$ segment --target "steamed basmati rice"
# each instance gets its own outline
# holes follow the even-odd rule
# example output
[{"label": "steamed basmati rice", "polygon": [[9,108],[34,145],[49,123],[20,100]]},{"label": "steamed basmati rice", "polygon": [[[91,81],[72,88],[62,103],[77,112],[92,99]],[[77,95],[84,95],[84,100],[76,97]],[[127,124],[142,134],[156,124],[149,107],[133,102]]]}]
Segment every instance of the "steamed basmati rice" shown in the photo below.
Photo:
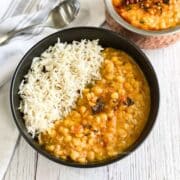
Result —
[{"label": "steamed basmati rice", "polygon": [[60,119],[61,119],[67,115],[75,105],[77,99],[87,84],[92,82],[101,78],[100,72],[100,68],[103,58],[101,55],[102,47],[98,44],[98,40],[81,40],[81,42],[74,41],[70,44],[66,43],[61,43],[58,39],[58,41],[55,45],[50,47],[38,57],[34,58],[30,69],[24,79],[21,83],[19,89],[19,94],[22,99],[20,103],[19,110],[24,114],[23,118],[24,118],[26,127],[29,133],[31,133],[33,137],[37,134],[46,130],[50,127],[52,127],[54,121]]}]

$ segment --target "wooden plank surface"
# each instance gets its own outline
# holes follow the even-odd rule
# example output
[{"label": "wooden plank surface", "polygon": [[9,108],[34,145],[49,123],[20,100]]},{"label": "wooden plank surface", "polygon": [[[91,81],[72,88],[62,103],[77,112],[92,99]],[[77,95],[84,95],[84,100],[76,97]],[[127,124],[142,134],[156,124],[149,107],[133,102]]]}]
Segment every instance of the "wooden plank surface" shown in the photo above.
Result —
[{"label": "wooden plank surface", "polygon": [[126,158],[114,164],[100,168],[85,169],[73,168],[60,165],[52,162],[38,154],[21,138],[20,142],[16,149],[13,157],[6,174],[5,175],[4,180],[31,180],[35,179],[40,180],[110,180],[180,180],[180,42],[175,45],[164,49],[149,51],[145,51],[152,63],[157,73],[160,85],[161,97],[160,108],[157,122],[152,132],[145,142],[136,151]]}]

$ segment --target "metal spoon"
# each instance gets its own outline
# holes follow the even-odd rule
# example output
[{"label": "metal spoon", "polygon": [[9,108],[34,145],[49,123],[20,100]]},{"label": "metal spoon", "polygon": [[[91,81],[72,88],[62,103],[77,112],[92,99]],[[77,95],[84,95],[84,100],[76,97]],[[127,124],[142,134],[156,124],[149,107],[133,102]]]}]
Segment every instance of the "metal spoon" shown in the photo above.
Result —
[{"label": "metal spoon", "polygon": [[13,37],[17,35],[23,34],[24,32],[33,28],[37,26],[40,27],[49,27],[57,29],[61,28],[66,26],[74,20],[78,13],[80,8],[80,4],[78,0],[66,0],[64,1],[59,3],[55,8],[51,10],[45,22],[40,24],[35,24],[21,29],[8,32],[7,33],[0,36],[0,45],[2,45],[6,43]]}]

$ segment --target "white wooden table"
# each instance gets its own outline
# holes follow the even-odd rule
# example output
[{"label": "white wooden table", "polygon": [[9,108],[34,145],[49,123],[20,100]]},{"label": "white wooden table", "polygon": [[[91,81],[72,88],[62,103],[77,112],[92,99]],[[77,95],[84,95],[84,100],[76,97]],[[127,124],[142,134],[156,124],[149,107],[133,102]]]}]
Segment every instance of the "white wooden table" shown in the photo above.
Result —
[{"label": "white wooden table", "polygon": [[134,152],[131,155],[120,161],[111,165],[99,168],[86,169],[72,168],[57,164],[43,157],[33,150],[25,141],[22,137],[17,145],[14,154],[4,178],[4,180],[31,180],[35,179],[40,180],[180,180],[180,42],[175,45],[161,50],[145,51],[149,57],[157,73],[160,85],[161,97],[160,109],[156,124],[152,132],[143,145]]}]

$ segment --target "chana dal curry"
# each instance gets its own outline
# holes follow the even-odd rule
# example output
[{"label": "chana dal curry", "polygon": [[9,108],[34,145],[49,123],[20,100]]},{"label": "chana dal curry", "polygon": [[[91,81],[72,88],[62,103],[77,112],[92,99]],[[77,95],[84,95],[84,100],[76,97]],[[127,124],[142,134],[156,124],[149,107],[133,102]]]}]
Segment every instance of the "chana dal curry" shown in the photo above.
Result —
[{"label": "chana dal curry", "polygon": [[144,127],[148,117],[150,106],[150,90],[147,82],[143,74],[139,68],[134,62],[132,58],[124,52],[113,48],[105,48],[101,53],[103,59],[100,69],[101,78],[100,79],[88,84],[82,91],[78,90],[79,96],[76,102],[76,106],[63,118],[55,121],[53,126],[42,132],[38,136],[38,141],[41,146],[51,154],[61,159],[70,160],[81,163],[85,163],[104,160],[125,152],[127,148],[135,142],[141,133]]},{"label": "chana dal curry", "polygon": [[171,28],[180,25],[180,1],[178,0],[112,0],[115,9],[121,17],[134,26],[145,30],[161,30]]}]

